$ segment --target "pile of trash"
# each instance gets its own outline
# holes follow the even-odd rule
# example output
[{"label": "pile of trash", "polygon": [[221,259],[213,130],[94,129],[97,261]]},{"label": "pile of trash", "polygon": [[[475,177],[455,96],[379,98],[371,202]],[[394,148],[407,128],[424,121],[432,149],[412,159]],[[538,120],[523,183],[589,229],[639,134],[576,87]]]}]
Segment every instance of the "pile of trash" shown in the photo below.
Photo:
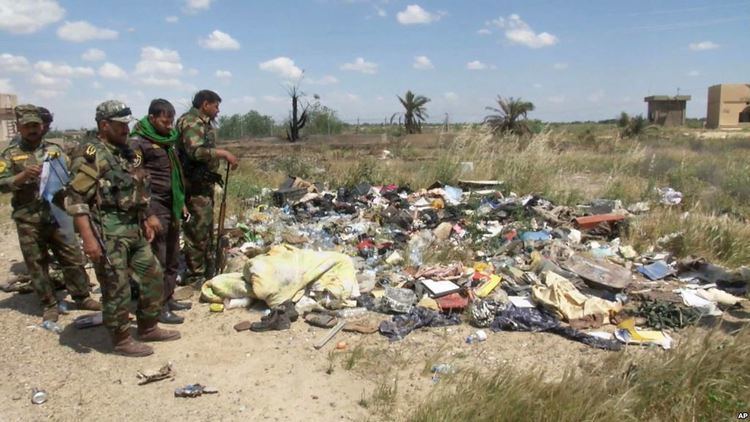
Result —
[{"label": "pile of trash", "polygon": [[[363,184],[333,191],[298,178],[289,178],[279,189],[244,201],[250,211],[225,220],[225,234],[233,244],[225,273],[203,284],[202,300],[219,305],[242,299],[243,306],[255,300],[265,302],[271,311],[253,330],[285,329],[302,314],[309,323],[336,331],[359,326],[358,332],[373,332],[373,319],[379,332],[390,340],[400,340],[416,329],[468,323],[480,329],[540,332],[550,332],[600,349],[617,350],[624,344],[655,344],[669,349],[672,342],[669,332],[702,321],[721,318],[725,310],[750,309],[745,298],[750,269],[727,270],[697,258],[680,261],[660,249],[661,242],[642,252],[621,241],[630,219],[656,206],[677,206],[681,194],[671,189],[660,190],[660,204],[642,202],[625,206],[619,201],[603,199],[575,207],[557,205],[541,197],[504,192],[502,181],[464,180],[453,186],[437,182],[426,189],[412,190],[408,186]],[[484,330],[474,340],[487,338]]]}]

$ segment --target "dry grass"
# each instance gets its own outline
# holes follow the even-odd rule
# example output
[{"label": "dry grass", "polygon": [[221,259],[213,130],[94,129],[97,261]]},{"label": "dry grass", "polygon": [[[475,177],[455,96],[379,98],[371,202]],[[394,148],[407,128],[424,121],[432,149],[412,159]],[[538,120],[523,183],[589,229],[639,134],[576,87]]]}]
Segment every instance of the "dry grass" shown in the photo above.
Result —
[{"label": "dry grass", "polygon": [[547,382],[541,372],[528,369],[504,368],[493,374],[469,373],[446,380],[429,401],[418,408],[409,419],[413,421],[505,421],[528,420],[573,421],[618,420],[651,420],[710,421],[735,419],[739,411],[747,411],[750,407],[750,361],[746,358],[750,350],[750,331],[745,329],[732,338],[718,331],[702,334],[695,331],[677,348],[668,352],[657,352],[635,360],[628,354],[617,354],[599,364],[594,364],[585,370],[569,369],[560,381]]}]

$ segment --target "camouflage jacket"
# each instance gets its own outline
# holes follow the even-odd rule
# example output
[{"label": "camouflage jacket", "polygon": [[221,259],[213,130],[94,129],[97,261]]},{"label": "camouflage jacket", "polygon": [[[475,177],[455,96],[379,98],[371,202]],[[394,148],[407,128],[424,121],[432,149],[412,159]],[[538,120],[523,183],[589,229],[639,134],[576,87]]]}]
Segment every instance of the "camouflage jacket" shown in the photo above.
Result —
[{"label": "camouflage jacket", "polygon": [[130,149],[119,148],[97,138],[82,143],[72,155],[71,177],[66,193],[66,209],[70,215],[90,215],[94,222],[102,231],[104,236],[125,237],[140,237],[140,222],[149,215],[148,205],[150,200],[150,181],[147,173],[142,166],[142,157],[137,155]]},{"label": "camouflage jacket", "polygon": [[42,223],[50,223],[54,221],[51,216],[49,204],[41,198],[39,193],[40,185],[39,177],[32,179],[19,186],[12,184],[15,176],[29,166],[41,165],[47,157],[52,158],[60,156],[64,159],[66,166],[70,165],[68,158],[59,146],[44,140],[34,149],[23,140],[18,143],[8,147],[0,153],[0,192],[12,192],[12,217],[15,221],[35,224]]},{"label": "camouflage jacket", "polygon": [[200,176],[200,172],[194,170],[202,167],[206,170],[213,172],[217,171],[219,167],[219,161],[216,157],[216,131],[212,124],[210,119],[195,108],[191,108],[191,110],[182,115],[177,121],[176,126],[180,133],[180,137],[178,141],[178,150],[180,151],[181,159],[185,172],[185,177],[191,181],[195,181]]}]

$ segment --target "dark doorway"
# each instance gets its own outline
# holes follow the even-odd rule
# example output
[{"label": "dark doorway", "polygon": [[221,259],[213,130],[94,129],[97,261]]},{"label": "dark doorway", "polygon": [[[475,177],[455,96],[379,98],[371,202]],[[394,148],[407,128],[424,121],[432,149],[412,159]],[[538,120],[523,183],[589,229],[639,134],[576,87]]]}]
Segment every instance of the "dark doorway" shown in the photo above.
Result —
[{"label": "dark doorway", "polygon": [[750,106],[749,106],[739,113],[739,123],[750,123]]}]

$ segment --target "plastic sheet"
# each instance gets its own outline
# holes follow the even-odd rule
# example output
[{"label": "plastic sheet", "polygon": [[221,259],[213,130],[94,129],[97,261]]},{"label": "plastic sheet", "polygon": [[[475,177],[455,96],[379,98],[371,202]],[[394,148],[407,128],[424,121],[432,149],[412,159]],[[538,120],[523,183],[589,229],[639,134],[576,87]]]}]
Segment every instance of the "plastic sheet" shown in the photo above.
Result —
[{"label": "plastic sheet", "polygon": [[396,315],[390,320],[382,321],[379,327],[379,332],[390,340],[395,341],[403,339],[414,330],[425,327],[440,327],[460,324],[460,318],[457,314],[446,315],[420,307],[416,307],[411,309],[409,313],[404,315]]}]

